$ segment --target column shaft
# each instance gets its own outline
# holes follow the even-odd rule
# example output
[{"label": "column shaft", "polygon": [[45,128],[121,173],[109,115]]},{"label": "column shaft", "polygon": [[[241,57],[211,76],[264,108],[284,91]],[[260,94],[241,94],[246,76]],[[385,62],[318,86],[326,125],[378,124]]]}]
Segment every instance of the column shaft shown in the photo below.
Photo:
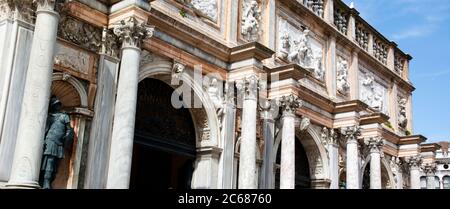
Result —
[{"label": "column shaft", "polygon": [[240,150],[239,171],[239,178],[238,189],[256,189],[257,185],[255,184],[256,172],[256,121],[257,117],[256,113],[257,107],[257,103],[256,99],[246,99],[243,101],[242,120],[242,138]]},{"label": "column shaft", "polygon": [[59,19],[59,15],[48,4],[46,7],[39,5],[37,11],[37,15],[31,50],[30,59],[24,93],[17,139],[12,169],[10,179],[7,185],[9,187],[24,187],[39,188],[38,184],[44,135],[50,95],[52,79],[54,52]]},{"label": "column shaft", "polygon": [[338,145],[336,144],[329,144],[328,146],[329,151],[330,163],[330,176],[331,180],[330,189],[339,189],[339,160]]},{"label": "column shaft", "polygon": [[141,49],[133,47],[129,47],[122,50],[122,62],[120,68],[119,79],[116,104],[115,108],[114,121],[110,153],[110,158],[108,170],[107,188],[120,189],[127,189],[129,185],[131,169],[134,134],[138,84],[138,76],[140,56]]},{"label": "column shaft", "polygon": [[435,176],[433,175],[427,175],[426,180],[426,188],[429,189],[435,189]]},{"label": "column shaft", "polygon": [[358,145],[356,140],[349,140],[346,147],[347,151],[346,164],[347,169],[346,172],[346,183],[347,189],[360,189],[359,178],[359,166],[358,149]]},{"label": "column shaft", "polygon": [[421,188],[420,183],[420,173],[419,168],[412,167],[410,170],[410,185],[411,189],[419,189]]},{"label": "column shaft", "polygon": [[270,119],[264,119],[263,124],[263,129],[264,145],[264,157],[263,161],[261,177],[262,179],[261,184],[261,188],[264,189],[270,189],[271,185],[272,185],[273,169],[273,159],[272,154],[273,156],[274,135],[275,127],[274,120]]},{"label": "column shaft", "polygon": [[281,156],[280,184],[280,189],[295,189],[295,119],[294,115],[285,114],[283,117],[282,137]]},{"label": "column shaft", "polygon": [[371,152],[370,155],[371,156],[370,163],[370,189],[381,189],[381,172],[380,153],[378,152]]}]

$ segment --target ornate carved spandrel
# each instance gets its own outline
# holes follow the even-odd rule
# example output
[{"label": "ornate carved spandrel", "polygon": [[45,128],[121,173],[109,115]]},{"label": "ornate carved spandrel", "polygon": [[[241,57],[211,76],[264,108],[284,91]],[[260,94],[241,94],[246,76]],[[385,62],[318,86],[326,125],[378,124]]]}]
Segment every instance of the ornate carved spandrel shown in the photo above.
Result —
[{"label": "ornate carved spandrel", "polygon": [[260,4],[258,1],[254,0],[242,0],[243,2],[242,6],[241,27],[241,36],[248,41],[257,41],[259,37],[260,29],[261,13]]},{"label": "ornate carved spandrel", "polygon": [[100,52],[102,44],[102,28],[96,27],[90,24],[86,23],[68,15],[63,13],[60,20],[58,31],[58,36],[74,44],[95,52]]},{"label": "ornate carved spandrel", "polygon": [[154,30],[154,26],[147,25],[146,23],[138,21],[135,17],[129,17],[125,19],[114,25],[113,31],[115,35],[119,37],[119,40],[122,44],[122,48],[133,47],[140,48],[143,40],[145,39],[152,38]]}]

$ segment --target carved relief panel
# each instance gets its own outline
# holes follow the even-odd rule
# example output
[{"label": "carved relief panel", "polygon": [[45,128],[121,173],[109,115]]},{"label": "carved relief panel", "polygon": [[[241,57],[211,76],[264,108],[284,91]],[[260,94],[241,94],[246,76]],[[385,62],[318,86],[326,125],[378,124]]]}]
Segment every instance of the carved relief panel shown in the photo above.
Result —
[{"label": "carved relief panel", "polygon": [[359,96],[360,100],[364,102],[368,105],[374,109],[379,111],[385,114],[389,115],[388,108],[389,110],[388,101],[388,91],[385,83],[373,73],[367,70],[360,66],[360,71],[358,81],[359,79]]},{"label": "carved relief panel", "polygon": [[285,62],[298,64],[311,72],[315,79],[323,82],[325,77],[324,54],[324,46],[323,41],[306,26],[288,18],[283,15],[278,16],[277,43],[277,57],[281,60]]},{"label": "carved relief panel", "polygon": [[240,30],[240,36],[243,40],[251,42],[256,41],[260,38],[259,37],[262,32],[261,21],[262,16],[261,5],[261,0],[241,0],[239,5],[240,7],[240,22],[239,26]]}]

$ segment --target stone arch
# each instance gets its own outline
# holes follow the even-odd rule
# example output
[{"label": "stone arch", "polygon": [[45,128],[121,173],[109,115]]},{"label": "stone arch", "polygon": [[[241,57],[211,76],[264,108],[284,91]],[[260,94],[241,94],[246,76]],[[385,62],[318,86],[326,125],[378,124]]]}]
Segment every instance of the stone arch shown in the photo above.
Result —
[{"label": "stone arch", "polygon": [[[388,179],[387,178],[388,181],[384,187],[393,189],[398,187],[397,186],[396,183],[391,167],[385,157],[381,157],[380,163],[381,167],[381,174],[383,178],[383,175],[387,175]],[[366,169],[369,164],[371,159],[370,155],[368,155],[368,156],[364,158],[364,162],[361,168],[360,173],[360,183],[361,189],[363,184],[364,178],[364,173]],[[383,172],[384,170],[385,172],[385,173]],[[383,189],[383,184],[382,187]]]},{"label": "stone arch", "polygon": [[[303,132],[297,131],[296,134],[296,138],[300,141],[306,152],[310,169],[311,187],[316,188],[329,188],[329,178],[330,174],[328,154],[324,146],[321,141],[319,128],[314,125],[310,125],[307,130]],[[272,156],[273,159],[276,159],[278,150],[281,143],[281,130],[276,136]]]},{"label": "stone arch", "polygon": [[[219,183],[217,178],[218,174],[219,160],[222,144],[220,130],[220,122],[214,104],[207,93],[203,90],[202,80],[197,81],[194,77],[194,72],[186,68],[179,76],[180,84],[188,85],[193,92],[192,98],[200,100],[203,108],[189,108],[193,120],[196,133],[196,142],[197,154],[192,181],[192,188],[217,188]],[[138,76],[139,82],[147,78],[153,78],[164,82],[176,90],[179,86],[171,85],[172,74],[172,70],[174,63],[171,59],[160,57],[146,51],[143,51],[140,69]]]},{"label": "stone arch", "polygon": [[[197,132],[208,131],[208,133],[205,133],[207,140],[201,140],[206,138],[200,134],[197,136],[198,140],[197,148],[201,147],[212,146],[217,148],[221,147],[219,119],[212,101],[204,91],[201,82],[200,84],[195,80],[191,71],[187,70],[180,75],[180,81],[184,82],[191,87],[194,92],[194,96],[198,98],[202,103],[203,108],[199,109],[193,108],[194,109],[189,109],[195,121],[195,127]],[[163,81],[169,85],[171,77],[173,64],[170,60],[156,59],[151,62],[149,62],[142,66],[139,73],[139,83],[146,78],[154,78]]]},{"label": "stone arch", "polygon": [[[81,108],[82,107],[87,107],[88,105],[88,98],[87,93],[83,85],[79,80],[72,76],[67,74],[57,72],[59,73],[53,73],[52,80],[53,82],[57,81],[61,81],[65,82],[69,84],[75,89],[78,94],[79,99]],[[52,91],[53,89],[55,87],[52,87]]]}]

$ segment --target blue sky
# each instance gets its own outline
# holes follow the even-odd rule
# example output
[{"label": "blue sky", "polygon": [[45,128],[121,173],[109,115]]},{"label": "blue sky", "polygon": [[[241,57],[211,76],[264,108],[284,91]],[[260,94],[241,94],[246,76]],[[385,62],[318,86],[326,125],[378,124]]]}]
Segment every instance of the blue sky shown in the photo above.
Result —
[{"label": "blue sky", "polygon": [[354,2],[355,7],[363,18],[386,37],[391,40],[396,42],[403,51],[413,56],[413,59],[410,64],[410,77],[416,89],[413,93],[413,100],[414,134],[421,134],[428,138],[427,142],[446,141],[450,141],[450,0],[343,0],[349,5]]}]

